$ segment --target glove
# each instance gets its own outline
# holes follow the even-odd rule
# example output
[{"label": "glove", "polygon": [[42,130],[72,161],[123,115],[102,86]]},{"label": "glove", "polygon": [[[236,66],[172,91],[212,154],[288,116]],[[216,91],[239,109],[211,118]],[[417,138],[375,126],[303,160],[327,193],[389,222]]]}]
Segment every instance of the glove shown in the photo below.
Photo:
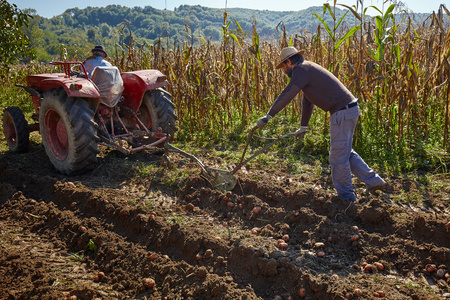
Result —
[{"label": "glove", "polygon": [[260,129],[261,129],[266,126],[268,122],[268,121],[273,117],[267,114],[266,116],[261,118],[257,121],[257,125],[256,126]]},{"label": "glove", "polygon": [[308,127],[306,126],[300,126],[300,128],[293,133],[293,137],[294,136],[298,138],[304,137],[304,136],[307,131]]}]

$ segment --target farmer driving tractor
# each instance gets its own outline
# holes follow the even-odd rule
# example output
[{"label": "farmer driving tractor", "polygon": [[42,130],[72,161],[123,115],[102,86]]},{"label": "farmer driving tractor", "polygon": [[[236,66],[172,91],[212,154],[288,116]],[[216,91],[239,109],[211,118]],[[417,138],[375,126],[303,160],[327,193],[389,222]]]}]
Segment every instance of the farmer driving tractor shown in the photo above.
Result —
[{"label": "farmer driving tractor", "polygon": [[367,191],[374,194],[383,189],[387,183],[373,170],[362,159],[352,148],[353,135],[360,113],[357,100],[349,90],[330,72],[318,64],[304,59],[305,50],[298,51],[295,47],[287,47],[281,50],[279,63],[276,68],[283,68],[284,72],[290,79],[289,83],[277,98],[266,115],[257,121],[257,127],[261,129],[279,112],[289,104],[299,92],[303,92],[301,119],[300,128],[293,134],[297,137],[304,137],[315,105],[326,112],[330,112],[330,147],[329,158],[333,183],[339,196],[352,202],[357,201],[352,182],[351,172],[360,180],[366,184]]},{"label": "farmer driving tractor", "polygon": [[111,66],[113,65],[104,59],[108,56],[103,45],[97,45],[91,50],[92,54],[92,56],[88,57],[83,63],[85,69],[89,78],[91,78],[91,76],[96,66]]}]

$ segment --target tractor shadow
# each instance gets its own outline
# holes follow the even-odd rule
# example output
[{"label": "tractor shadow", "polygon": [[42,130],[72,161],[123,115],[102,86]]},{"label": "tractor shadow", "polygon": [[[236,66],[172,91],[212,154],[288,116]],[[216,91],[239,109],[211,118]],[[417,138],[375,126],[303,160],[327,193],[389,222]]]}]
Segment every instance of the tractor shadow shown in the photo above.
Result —
[{"label": "tractor shadow", "polygon": [[48,158],[43,145],[38,143],[32,143],[29,148],[29,151],[24,153],[17,153],[9,151],[0,152],[0,167],[3,169],[14,169],[26,174],[35,178],[40,178],[48,176],[62,182],[79,182],[89,188],[109,188],[116,189],[136,176],[136,173],[139,166],[150,165],[160,166],[163,153],[151,154],[144,152],[140,152],[130,155],[125,155],[118,151],[100,147],[100,152],[97,156],[97,163],[93,170],[83,174],[69,176],[61,173],[56,170]]}]

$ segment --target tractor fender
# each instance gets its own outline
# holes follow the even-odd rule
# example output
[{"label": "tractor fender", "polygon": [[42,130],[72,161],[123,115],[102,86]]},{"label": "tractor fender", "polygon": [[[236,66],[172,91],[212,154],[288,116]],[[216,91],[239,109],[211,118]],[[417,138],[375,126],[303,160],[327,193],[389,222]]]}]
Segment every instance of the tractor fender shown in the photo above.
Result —
[{"label": "tractor fender", "polygon": [[169,83],[167,80],[165,75],[158,70],[137,70],[139,71],[125,72],[121,73],[122,78],[124,86],[124,90],[122,94],[124,98],[124,105],[137,111],[142,103],[145,92],[149,90],[154,90],[168,85]]},{"label": "tractor fender", "polygon": [[96,98],[100,98],[100,94],[96,87],[91,81],[84,78],[52,78],[41,80],[38,85],[38,91],[45,91],[59,87],[63,87],[67,93],[68,97]]},{"label": "tractor fender", "polygon": [[68,97],[79,98],[87,98],[89,101],[89,105],[92,110],[96,111],[98,106],[100,102],[100,94],[96,86],[89,80],[85,78],[73,78],[59,77],[50,78],[41,80],[38,84],[38,90],[43,91],[47,91],[53,89],[63,87]]}]

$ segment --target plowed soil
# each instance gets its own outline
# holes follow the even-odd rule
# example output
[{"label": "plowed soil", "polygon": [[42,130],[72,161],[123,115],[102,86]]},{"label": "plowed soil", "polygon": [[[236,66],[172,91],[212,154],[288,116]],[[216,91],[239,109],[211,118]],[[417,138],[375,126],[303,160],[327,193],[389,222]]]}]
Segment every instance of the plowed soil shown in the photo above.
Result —
[{"label": "plowed soil", "polygon": [[[441,299],[450,298],[448,285],[450,281],[449,176],[441,175],[439,189],[404,176],[386,178],[389,186],[386,192],[375,196],[365,194],[363,186],[355,181],[359,195],[357,203],[352,204],[333,195],[329,174],[323,172],[316,179],[288,174],[281,160],[277,172],[261,166],[244,169],[237,174],[238,183],[232,191],[226,192],[211,188],[196,164],[176,155],[171,156],[173,169],[156,168],[146,176],[137,176],[136,164],[158,165],[160,156],[141,154],[125,158],[113,151],[103,150],[97,168],[88,174],[67,177],[57,173],[48,160],[42,145],[35,144],[27,154],[0,153],[0,299],[316,299]],[[206,164],[213,163],[203,156]]]}]

